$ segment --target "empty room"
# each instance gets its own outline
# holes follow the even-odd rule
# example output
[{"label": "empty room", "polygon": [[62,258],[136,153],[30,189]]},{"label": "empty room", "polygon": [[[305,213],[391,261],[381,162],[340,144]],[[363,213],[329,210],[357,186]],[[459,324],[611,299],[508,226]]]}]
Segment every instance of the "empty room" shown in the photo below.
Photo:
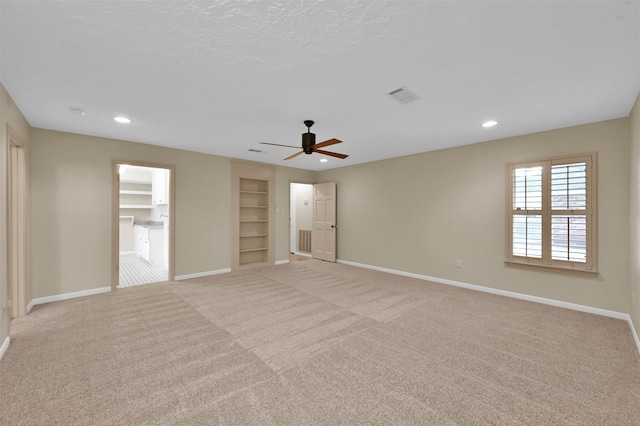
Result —
[{"label": "empty room", "polygon": [[135,1],[0,0],[0,424],[15,425],[418,425],[640,425],[640,1],[394,1],[390,0],[304,1],[189,0]]}]

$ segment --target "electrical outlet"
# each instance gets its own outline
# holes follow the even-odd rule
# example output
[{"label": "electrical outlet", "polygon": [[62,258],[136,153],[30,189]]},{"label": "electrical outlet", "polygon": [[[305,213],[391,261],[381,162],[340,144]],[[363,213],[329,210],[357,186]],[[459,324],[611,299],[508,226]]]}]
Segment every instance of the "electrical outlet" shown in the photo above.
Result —
[{"label": "electrical outlet", "polygon": [[458,259],[456,261],[456,266],[457,268],[461,268],[463,267],[462,262],[462,260]]}]

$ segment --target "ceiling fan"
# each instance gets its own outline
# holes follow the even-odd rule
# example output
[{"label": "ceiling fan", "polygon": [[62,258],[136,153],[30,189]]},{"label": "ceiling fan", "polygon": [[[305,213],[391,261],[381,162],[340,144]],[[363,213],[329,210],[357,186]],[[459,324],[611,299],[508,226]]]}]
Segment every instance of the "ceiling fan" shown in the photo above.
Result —
[{"label": "ceiling fan", "polygon": [[[301,151],[286,158],[284,160],[292,159],[304,153],[307,154],[318,153],[342,159],[347,158],[348,155],[327,151],[320,149],[335,144],[342,143],[342,141],[334,138],[322,142],[317,144],[315,142],[315,134],[310,132],[310,128],[315,122],[311,120],[305,120],[304,123],[308,129],[307,133],[302,133],[302,151]],[[260,142],[262,144],[300,149],[300,146],[295,146],[276,144],[264,142]]]}]

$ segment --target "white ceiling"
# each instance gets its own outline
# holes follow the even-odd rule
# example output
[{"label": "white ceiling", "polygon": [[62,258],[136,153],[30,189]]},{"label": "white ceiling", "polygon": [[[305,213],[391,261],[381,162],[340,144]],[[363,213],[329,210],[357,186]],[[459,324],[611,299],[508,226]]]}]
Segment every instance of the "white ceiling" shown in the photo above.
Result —
[{"label": "white ceiling", "polygon": [[[120,139],[313,170],[319,170],[627,116],[640,89],[640,1],[374,1],[251,1],[245,0],[191,1],[28,1],[0,0],[1,37],[0,80],[33,127]],[[281,159],[297,151],[258,144],[262,141],[299,146],[305,118],[314,120],[317,142],[334,137],[345,141],[329,149],[351,155],[345,160],[332,158],[320,164],[321,154],[303,155],[286,162]],[[403,84],[420,96],[418,100],[402,105],[384,93]],[[118,124],[111,118],[120,113],[134,120],[130,125]],[[493,118],[500,124],[487,130],[480,123]],[[84,116],[71,113],[71,107],[84,109]],[[265,150],[263,154],[248,152],[250,148]]]}]

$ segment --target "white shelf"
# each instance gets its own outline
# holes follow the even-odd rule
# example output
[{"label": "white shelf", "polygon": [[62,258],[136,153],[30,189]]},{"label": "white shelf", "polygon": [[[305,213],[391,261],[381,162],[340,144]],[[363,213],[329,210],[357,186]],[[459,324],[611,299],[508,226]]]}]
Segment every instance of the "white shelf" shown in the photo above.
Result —
[{"label": "white shelf", "polygon": [[126,205],[120,205],[119,208],[122,209],[151,209],[155,207],[152,205],[128,205],[124,204]]},{"label": "white shelf", "polygon": [[123,195],[152,195],[152,191],[132,190],[120,190],[119,193]]},{"label": "white shelf", "polygon": [[150,185],[152,184],[151,180],[131,179],[121,178],[119,183],[133,184]]}]

